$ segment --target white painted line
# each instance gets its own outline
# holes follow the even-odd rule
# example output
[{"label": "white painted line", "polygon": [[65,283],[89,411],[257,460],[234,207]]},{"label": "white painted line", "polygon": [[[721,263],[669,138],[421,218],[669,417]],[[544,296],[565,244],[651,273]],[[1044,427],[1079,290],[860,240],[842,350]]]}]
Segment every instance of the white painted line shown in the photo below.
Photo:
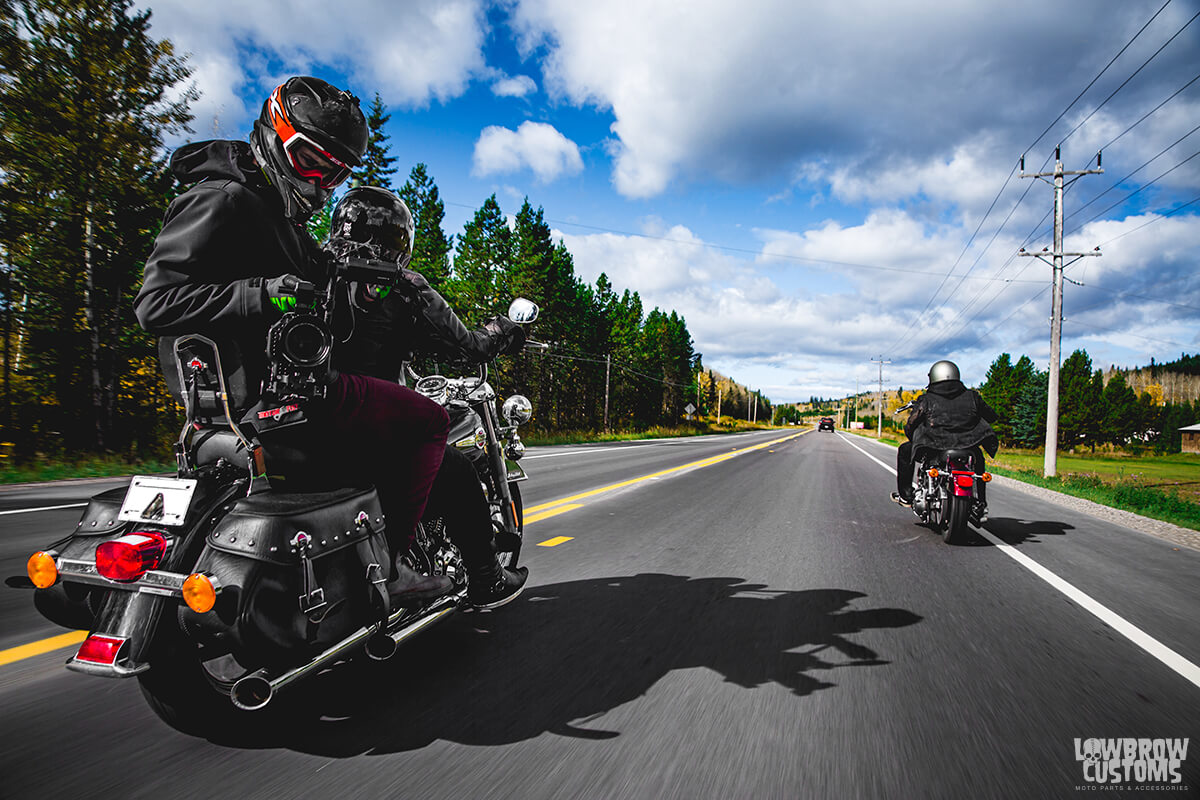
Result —
[{"label": "white painted line", "polygon": [[72,508],[84,507],[88,503],[77,503],[73,504],[69,504],[44,507],[17,509],[12,510],[0,511],[0,515],[5,515],[27,513]]},{"label": "white painted line", "polygon": [[[1125,619],[1040,564],[985,530],[976,528],[978,533],[1011,558],[1056,589],[1082,608],[1095,616],[1149,654],[1195,685],[1200,689],[1200,667]],[[871,455],[843,436],[847,443],[895,475],[895,469]]]}]

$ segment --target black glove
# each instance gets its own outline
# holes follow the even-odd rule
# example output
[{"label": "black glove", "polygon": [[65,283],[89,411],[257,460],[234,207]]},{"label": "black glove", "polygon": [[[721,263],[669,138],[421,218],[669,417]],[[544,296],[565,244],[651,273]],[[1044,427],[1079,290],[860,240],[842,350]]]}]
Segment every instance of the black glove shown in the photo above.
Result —
[{"label": "black glove", "polygon": [[308,288],[310,296],[308,302],[311,303],[311,294],[312,286],[295,275],[285,274],[266,280],[263,285],[264,299],[264,306],[268,303],[276,308],[281,314],[294,310],[298,302],[298,295],[303,294],[304,288]]},{"label": "black glove", "polygon": [[483,328],[495,337],[505,340],[505,345],[499,354],[506,355],[514,355],[521,352],[526,341],[526,332],[522,327],[506,317],[501,316],[493,318],[484,323]]}]

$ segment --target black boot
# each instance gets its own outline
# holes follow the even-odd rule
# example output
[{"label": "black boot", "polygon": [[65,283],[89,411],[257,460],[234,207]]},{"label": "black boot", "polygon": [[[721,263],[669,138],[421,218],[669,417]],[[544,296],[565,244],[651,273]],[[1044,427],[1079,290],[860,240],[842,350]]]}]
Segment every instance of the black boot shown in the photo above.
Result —
[{"label": "black boot", "polygon": [[522,567],[512,570],[503,567],[495,557],[488,562],[474,567],[467,567],[468,577],[468,598],[476,608],[485,609],[497,608],[514,600],[521,592],[528,576],[528,568]]},{"label": "black boot", "polygon": [[397,575],[387,585],[389,595],[396,605],[404,606],[414,602],[434,599],[450,593],[454,585],[446,576],[431,576],[419,574],[398,558],[394,564]]}]

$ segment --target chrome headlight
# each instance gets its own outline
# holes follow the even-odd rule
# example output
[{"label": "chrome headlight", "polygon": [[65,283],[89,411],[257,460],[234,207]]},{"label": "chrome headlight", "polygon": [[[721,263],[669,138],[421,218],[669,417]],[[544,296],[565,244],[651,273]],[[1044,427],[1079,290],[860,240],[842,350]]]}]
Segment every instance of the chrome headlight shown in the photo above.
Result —
[{"label": "chrome headlight", "polygon": [[502,407],[502,415],[507,422],[512,425],[518,425],[526,423],[531,419],[532,413],[532,404],[527,398],[519,394],[515,394],[506,399]]},{"label": "chrome headlight", "polygon": [[514,433],[513,437],[508,444],[506,448],[506,454],[508,458],[514,461],[519,460],[524,455],[526,448],[523,442]]}]

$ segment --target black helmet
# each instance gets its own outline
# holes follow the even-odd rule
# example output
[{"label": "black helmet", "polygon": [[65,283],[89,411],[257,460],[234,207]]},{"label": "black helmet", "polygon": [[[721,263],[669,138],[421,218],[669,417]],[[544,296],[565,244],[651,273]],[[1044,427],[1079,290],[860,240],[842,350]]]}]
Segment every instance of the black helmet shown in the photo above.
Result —
[{"label": "black helmet", "polygon": [[352,169],[360,163],[367,145],[368,128],[356,97],[320,79],[311,77],[293,77],[277,88],[265,102],[249,140],[257,160],[283,200],[285,215],[295,221],[303,221],[327,202],[333,189],[348,178]]},{"label": "black helmet", "polygon": [[343,257],[357,255],[407,265],[411,257],[414,233],[413,217],[405,203],[394,193],[383,188],[363,186],[350,189],[338,202],[331,217],[329,247],[336,256]]},{"label": "black helmet", "polygon": [[933,364],[929,371],[928,376],[930,384],[948,380],[960,380],[960,374],[958,366],[949,360],[942,360]]}]

